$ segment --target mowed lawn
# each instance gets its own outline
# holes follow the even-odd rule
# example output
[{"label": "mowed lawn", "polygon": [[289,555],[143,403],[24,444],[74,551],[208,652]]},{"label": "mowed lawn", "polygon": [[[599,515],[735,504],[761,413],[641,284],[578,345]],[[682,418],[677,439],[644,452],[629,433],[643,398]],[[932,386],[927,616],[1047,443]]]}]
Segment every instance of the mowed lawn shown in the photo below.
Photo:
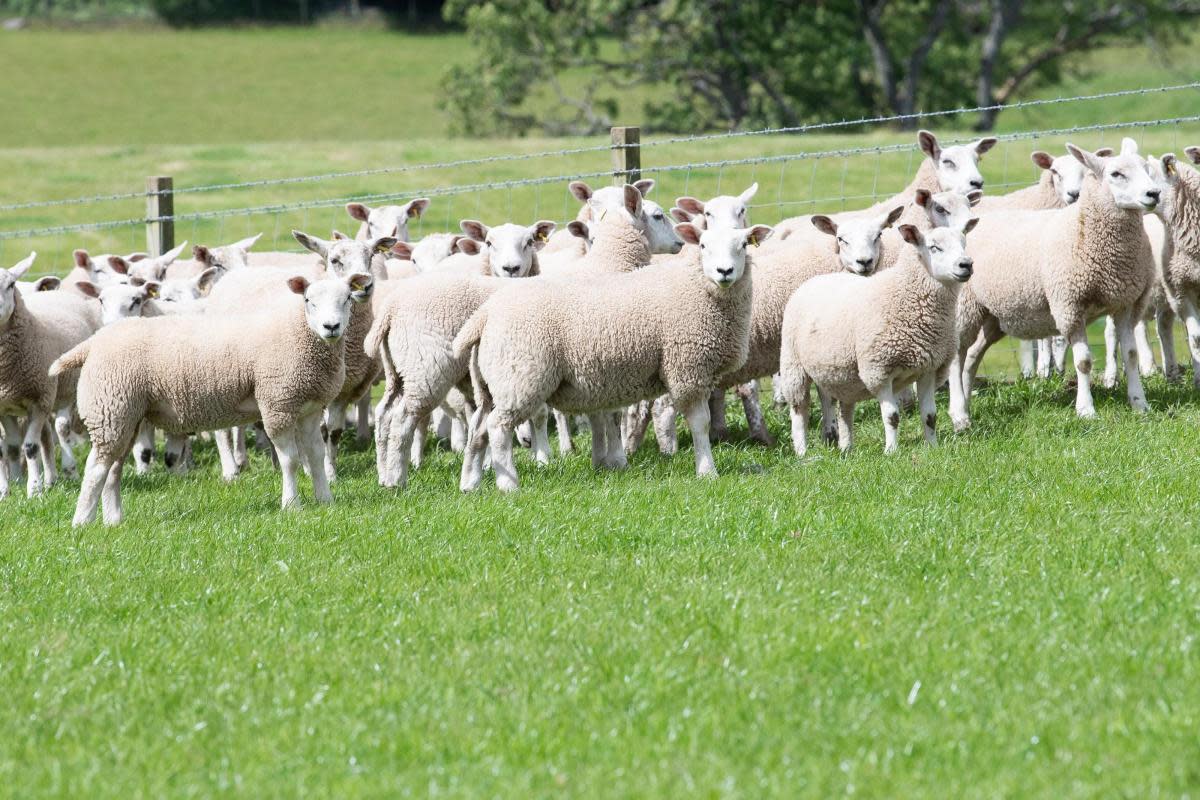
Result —
[{"label": "mowed lawn", "polygon": [[[458,456],[437,450],[401,493],[377,487],[371,448],[344,447],[335,505],[279,512],[279,477],[261,454],[237,483],[222,484],[211,444],[200,443],[191,475],[126,475],[124,527],[68,527],[79,484],[67,480],[34,502],[15,492],[0,508],[0,796],[765,797],[1179,797],[1200,792],[1199,547],[1200,393],[1150,379],[1150,416],[1132,416],[1121,391],[1097,389],[1098,420],[1075,419],[1072,390],[1061,380],[988,384],[975,399],[973,430],[954,436],[939,395],[940,447],[923,446],[916,417],[904,418],[900,453],[885,458],[877,404],[859,407],[857,450],[845,458],[815,443],[803,463],[792,456],[784,412],[768,413],[781,444],[769,450],[746,442],[743,415],[730,400],[735,442],[717,447],[718,481],[696,480],[688,435],[678,456],[663,459],[648,441],[623,474],[595,473],[582,451],[540,470],[521,452],[522,491],[458,493]],[[184,187],[604,145],[605,139],[451,140],[435,101],[444,65],[464,54],[466,38],[367,31],[222,31],[33,31],[1,36],[0,89],[0,205],[141,189],[146,174],[170,174]],[[264,231],[264,247],[289,247],[288,230],[350,228],[340,201],[369,194],[430,192],[435,203],[414,234],[450,229],[464,216],[496,222],[572,216],[564,181],[446,194],[454,186],[605,171],[611,156],[603,151],[178,196],[177,213],[325,201],[320,207],[180,223],[176,238],[217,244]],[[913,152],[667,170],[672,165],[911,142],[912,133],[733,138],[646,148],[642,158],[661,202],[761,185],[752,214],[760,220],[867,203],[901,189],[917,163]],[[1048,129],[1195,114],[1194,90],[1002,115],[1003,130]],[[1092,72],[1041,96],[1187,82],[1197,73],[1194,48],[1158,54],[1132,50],[1095,53]],[[38,273],[65,273],[73,247],[120,251],[145,247],[141,225],[66,235],[0,239],[0,264],[38,249]],[[982,164],[993,192],[1035,180],[1029,150],[1118,144],[1122,132],[1089,132],[1000,144]],[[141,216],[141,199],[0,212],[0,232]],[[1200,144],[1200,124],[1133,128],[1146,153]],[[984,369],[1012,376],[1012,348],[1003,342]],[[621,114],[639,120],[639,96]],[[967,136],[965,120],[945,135]]]}]

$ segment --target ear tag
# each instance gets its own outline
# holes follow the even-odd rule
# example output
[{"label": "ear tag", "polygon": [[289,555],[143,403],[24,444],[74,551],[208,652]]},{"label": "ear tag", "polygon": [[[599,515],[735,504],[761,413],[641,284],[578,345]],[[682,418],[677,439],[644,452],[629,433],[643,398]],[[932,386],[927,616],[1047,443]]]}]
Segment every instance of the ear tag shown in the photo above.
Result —
[{"label": "ear tag", "polygon": [[150,298],[155,299],[159,298],[159,293],[157,289],[151,288],[147,290],[147,294]]},{"label": "ear tag", "polygon": [[1168,176],[1172,176],[1176,173],[1176,169],[1173,163],[1168,162],[1165,166],[1165,171]]},{"label": "ear tag", "polygon": [[757,238],[754,234],[749,237],[750,244],[756,248],[759,246]]},{"label": "ear tag", "polygon": [[381,244],[376,247],[376,253],[382,254],[388,252],[390,248]]},{"label": "ear tag", "polygon": [[548,241],[548,236],[543,232],[539,232],[537,236],[538,240],[544,243]]},{"label": "ear tag", "polygon": [[598,220],[603,221],[607,213],[607,209],[604,209],[601,214],[600,218]]}]

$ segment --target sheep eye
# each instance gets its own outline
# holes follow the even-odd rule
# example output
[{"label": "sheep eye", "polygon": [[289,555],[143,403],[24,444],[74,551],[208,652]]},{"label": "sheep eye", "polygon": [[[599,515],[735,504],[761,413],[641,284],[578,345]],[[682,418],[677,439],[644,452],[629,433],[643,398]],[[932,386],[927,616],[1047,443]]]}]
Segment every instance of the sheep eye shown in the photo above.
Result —
[{"label": "sheep eye", "polygon": [[660,221],[664,219],[664,214],[660,213],[656,213],[654,216],[655,219]]},{"label": "sheep eye", "polygon": [[935,245],[931,245],[928,249],[932,252],[941,252],[942,248],[939,248],[941,247]]},{"label": "sheep eye", "polygon": [[947,159],[942,161],[943,166],[946,166],[952,168],[956,168],[956,164],[952,161]]},{"label": "sheep eye", "polygon": [[701,250],[705,250],[706,249],[706,245],[703,243],[702,242],[699,246]]},{"label": "sheep eye", "polygon": [[876,235],[875,240],[877,242],[880,240],[882,235],[881,232]]},{"label": "sheep eye", "polygon": [[1124,179],[1125,175],[1121,172],[1117,171],[1111,172],[1111,177],[1115,179]]},{"label": "sheep eye", "polygon": [[934,211],[939,214],[945,214],[947,213],[945,208],[939,205],[934,205]]},{"label": "sheep eye", "polygon": [[490,241],[486,241],[488,242],[485,242],[486,247],[490,248],[493,246],[491,242]]},{"label": "sheep eye", "polygon": [[844,245],[848,244],[844,238],[840,236],[837,237],[837,242]]}]

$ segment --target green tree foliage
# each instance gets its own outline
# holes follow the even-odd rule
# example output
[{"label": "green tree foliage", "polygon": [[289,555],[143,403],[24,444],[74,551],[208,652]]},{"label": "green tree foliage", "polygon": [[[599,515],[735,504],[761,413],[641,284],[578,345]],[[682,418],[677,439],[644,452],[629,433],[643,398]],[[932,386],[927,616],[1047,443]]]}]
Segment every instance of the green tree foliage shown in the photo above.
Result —
[{"label": "green tree foliage", "polygon": [[[662,130],[703,130],[796,125],[819,120],[897,114],[963,105],[1004,105],[1030,88],[1060,81],[1075,54],[1099,45],[1173,36],[1183,18],[1197,15],[1200,9],[1175,0],[1133,2],[1086,0],[1057,4],[1011,0],[825,0],[815,3],[766,0],[448,0],[444,18],[467,26],[472,52],[470,64],[450,69],[446,105],[458,130],[466,135],[595,133],[611,124],[622,96],[633,86],[643,86],[651,97],[639,111],[646,126]],[[991,128],[998,111],[981,114],[979,128]]]}]

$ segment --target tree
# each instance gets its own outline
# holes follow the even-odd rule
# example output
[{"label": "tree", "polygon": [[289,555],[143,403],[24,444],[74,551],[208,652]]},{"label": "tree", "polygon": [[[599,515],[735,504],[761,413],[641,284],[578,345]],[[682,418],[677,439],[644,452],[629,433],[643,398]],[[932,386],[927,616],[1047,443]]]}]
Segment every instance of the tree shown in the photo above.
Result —
[{"label": "tree", "polygon": [[[445,8],[446,19],[466,24],[474,56],[471,65],[451,70],[446,105],[460,131],[474,135],[527,133],[590,134],[610,126],[623,99],[635,93],[645,98],[639,116],[647,127],[663,130],[704,130],[801,125],[808,122],[879,115],[908,116],[900,124],[915,128],[919,110],[977,104],[1003,106],[1034,87],[1060,81],[1078,53],[1098,45],[1177,36],[1181,18],[1200,15],[1200,8],[1177,0],[1071,0],[1057,5],[1019,0],[825,0],[818,2],[755,0],[450,0]],[[981,113],[978,128],[992,128],[999,108]]]}]

